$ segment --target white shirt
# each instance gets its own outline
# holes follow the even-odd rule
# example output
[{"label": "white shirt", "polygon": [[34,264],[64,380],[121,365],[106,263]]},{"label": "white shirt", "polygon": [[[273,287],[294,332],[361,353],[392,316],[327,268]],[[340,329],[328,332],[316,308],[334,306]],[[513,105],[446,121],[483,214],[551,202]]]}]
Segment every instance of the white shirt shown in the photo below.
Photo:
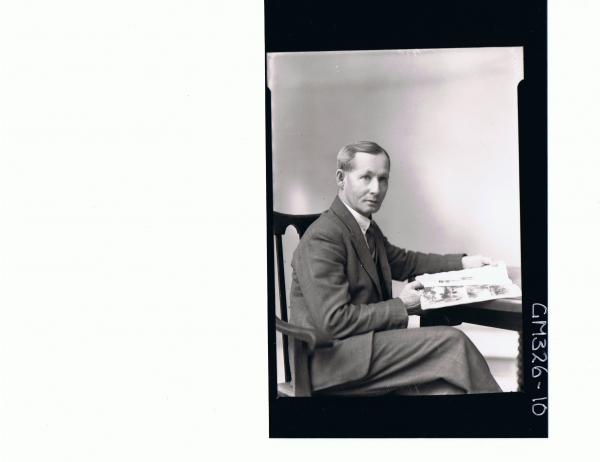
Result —
[{"label": "white shirt", "polygon": [[364,238],[368,246],[368,242],[366,237],[366,233],[371,224],[371,220],[356,211],[342,200],[342,202],[347,208],[353,216],[357,222],[362,232]]}]

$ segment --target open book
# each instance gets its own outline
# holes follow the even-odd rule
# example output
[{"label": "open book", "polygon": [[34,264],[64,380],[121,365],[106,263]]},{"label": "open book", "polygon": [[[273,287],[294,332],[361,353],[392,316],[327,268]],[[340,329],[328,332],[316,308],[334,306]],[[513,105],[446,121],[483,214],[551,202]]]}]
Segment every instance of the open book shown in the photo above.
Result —
[{"label": "open book", "polygon": [[421,309],[427,309],[438,308],[502,298],[521,297],[521,289],[510,280],[504,263],[477,268],[416,276],[416,280],[422,283],[424,287],[421,297]]}]

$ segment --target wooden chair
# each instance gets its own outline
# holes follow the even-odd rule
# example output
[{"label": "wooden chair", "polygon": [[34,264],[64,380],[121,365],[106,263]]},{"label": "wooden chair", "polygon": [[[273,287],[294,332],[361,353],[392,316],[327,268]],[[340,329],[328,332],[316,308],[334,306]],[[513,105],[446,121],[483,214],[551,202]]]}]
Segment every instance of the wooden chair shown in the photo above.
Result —
[{"label": "wooden chair", "polygon": [[[283,342],[284,372],[285,382],[278,385],[278,396],[291,397],[311,396],[312,391],[310,378],[309,359],[315,348],[331,345],[331,342],[321,339],[315,330],[290,324],[288,320],[288,309],[285,284],[282,237],[289,226],[293,226],[301,238],[309,226],[318,218],[321,214],[293,215],[273,212],[273,234],[275,238],[275,251],[277,274],[277,283],[281,318],[276,318],[275,329],[282,334]],[[457,325],[463,322],[511,330],[519,332],[518,381],[520,390],[523,385],[521,361],[522,340],[521,342],[522,314],[521,300],[513,299],[501,299],[492,301],[426,311],[421,314],[420,326],[445,325]],[[509,268],[509,275],[514,282],[521,286],[520,268]]]},{"label": "wooden chair", "polygon": [[278,385],[278,396],[293,397],[311,396],[312,392],[309,367],[309,357],[317,346],[329,346],[332,342],[321,340],[315,330],[290,324],[288,320],[288,309],[285,285],[285,279],[283,254],[282,237],[289,226],[293,226],[301,238],[309,226],[318,218],[321,214],[293,215],[273,212],[273,234],[275,238],[275,250],[277,274],[277,283],[281,318],[276,318],[276,330],[282,334],[285,382]]}]

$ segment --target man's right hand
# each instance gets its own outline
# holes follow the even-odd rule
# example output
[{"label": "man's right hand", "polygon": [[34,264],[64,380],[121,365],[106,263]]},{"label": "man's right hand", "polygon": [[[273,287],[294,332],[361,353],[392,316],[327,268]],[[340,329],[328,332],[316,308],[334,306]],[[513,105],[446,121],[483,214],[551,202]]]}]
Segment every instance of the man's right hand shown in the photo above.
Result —
[{"label": "man's right hand", "polygon": [[421,311],[420,308],[420,299],[421,293],[418,289],[423,289],[423,284],[417,281],[412,282],[407,284],[402,290],[399,297],[405,305],[409,314],[416,314]]}]

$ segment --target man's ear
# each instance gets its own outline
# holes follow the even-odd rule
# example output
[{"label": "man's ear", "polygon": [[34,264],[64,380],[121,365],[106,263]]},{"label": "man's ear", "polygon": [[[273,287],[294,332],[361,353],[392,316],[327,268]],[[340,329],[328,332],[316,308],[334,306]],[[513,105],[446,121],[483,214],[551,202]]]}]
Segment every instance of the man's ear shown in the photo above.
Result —
[{"label": "man's ear", "polygon": [[336,179],[337,185],[339,189],[343,189],[344,183],[345,173],[343,170],[339,169],[337,169],[336,172]]}]

